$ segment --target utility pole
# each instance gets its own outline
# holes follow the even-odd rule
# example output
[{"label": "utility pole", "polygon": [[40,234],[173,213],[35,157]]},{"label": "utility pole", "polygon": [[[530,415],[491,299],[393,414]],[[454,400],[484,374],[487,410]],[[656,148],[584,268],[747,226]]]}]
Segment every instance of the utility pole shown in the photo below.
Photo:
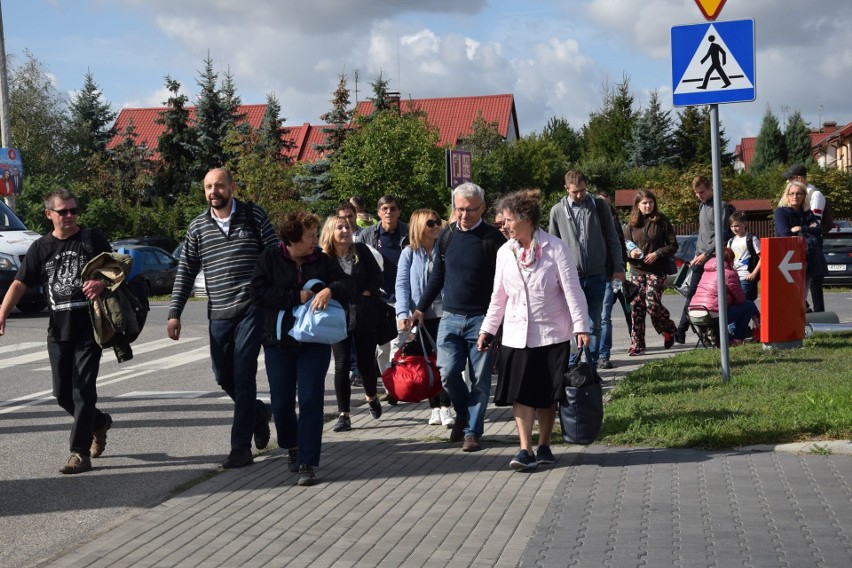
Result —
[{"label": "utility pole", "polygon": [[[11,148],[11,121],[7,72],[7,64],[2,16],[2,6],[0,3],[0,146],[7,148]],[[13,211],[15,208],[15,195],[4,198],[7,204]]]}]

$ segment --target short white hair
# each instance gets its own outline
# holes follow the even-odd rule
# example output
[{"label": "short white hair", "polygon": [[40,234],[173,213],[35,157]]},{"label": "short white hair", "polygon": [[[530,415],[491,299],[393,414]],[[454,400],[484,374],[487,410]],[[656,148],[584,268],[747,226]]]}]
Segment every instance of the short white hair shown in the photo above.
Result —
[{"label": "short white hair", "polygon": [[452,193],[453,205],[455,204],[455,198],[459,196],[466,199],[470,199],[474,197],[479,198],[482,203],[485,203],[485,191],[479,186],[471,182],[465,182],[454,188]]}]

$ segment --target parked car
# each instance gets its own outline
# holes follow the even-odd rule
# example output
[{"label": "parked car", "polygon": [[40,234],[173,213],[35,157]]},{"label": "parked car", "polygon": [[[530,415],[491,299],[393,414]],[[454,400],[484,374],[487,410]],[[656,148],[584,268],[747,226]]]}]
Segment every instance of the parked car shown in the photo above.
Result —
[{"label": "parked car", "polygon": [[852,222],[845,220],[833,220],[833,227],[831,232],[841,232],[845,229],[852,229]]},{"label": "parked car", "polygon": [[[4,202],[0,199],[0,300],[4,297],[12,283],[25,256],[31,244],[40,238],[40,234],[28,230],[24,224]],[[24,312],[33,313],[43,310],[46,306],[46,300],[41,286],[29,287],[25,294],[17,304],[17,308]]]},{"label": "parked car", "polygon": [[[203,270],[200,270],[195,279],[193,287],[192,295],[196,297],[207,297],[206,282],[204,275]],[[184,242],[181,242],[174,250],[172,254],[177,260],[181,258]]]},{"label": "parked car", "polygon": [[125,237],[112,242],[113,249],[117,249],[117,247],[127,245],[145,245],[158,247],[166,251],[170,251],[178,244],[175,239],[167,236],[146,236],[142,237]]},{"label": "parked car", "polygon": [[831,231],[825,235],[823,241],[823,253],[828,269],[827,275],[824,280],[824,285],[831,286],[852,286],[852,228]]},{"label": "parked car", "polygon": [[[132,249],[141,253],[141,268],[136,277],[145,279],[148,296],[166,294],[171,294],[177,272],[178,260],[160,247],[128,244],[115,247],[116,251],[121,252],[128,249]],[[138,268],[139,256],[134,261],[134,269]]]}]

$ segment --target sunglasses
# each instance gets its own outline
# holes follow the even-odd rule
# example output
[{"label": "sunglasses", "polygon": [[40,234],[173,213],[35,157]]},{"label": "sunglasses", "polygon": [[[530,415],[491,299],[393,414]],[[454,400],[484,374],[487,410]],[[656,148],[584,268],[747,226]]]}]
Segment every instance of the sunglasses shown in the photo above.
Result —
[{"label": "sunglasses", "polygon": [[433,219],[428,219],[425,224],[429,228],[433,228],[441,225],[441,222]]},{"label": "sunglasses", "polygon": [[79,208],[75,207],[74,208],[62,209],[59,210],[49,209],[61,217],[65,217],[69,215],[77,216],[79,213]]}]

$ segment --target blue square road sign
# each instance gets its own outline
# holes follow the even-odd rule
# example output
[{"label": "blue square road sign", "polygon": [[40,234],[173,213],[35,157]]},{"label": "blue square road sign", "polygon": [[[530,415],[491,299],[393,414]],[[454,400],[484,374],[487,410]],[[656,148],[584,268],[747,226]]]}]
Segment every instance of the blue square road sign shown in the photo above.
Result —
[{"label": "blue square road sign", "polygon": [[678,26],[674,26],[671,30],[672,82],[674,106],[688,106],[751,101],[755,100],[755,70],[754,21],[749,19],[725,22],[716,22]]}]

